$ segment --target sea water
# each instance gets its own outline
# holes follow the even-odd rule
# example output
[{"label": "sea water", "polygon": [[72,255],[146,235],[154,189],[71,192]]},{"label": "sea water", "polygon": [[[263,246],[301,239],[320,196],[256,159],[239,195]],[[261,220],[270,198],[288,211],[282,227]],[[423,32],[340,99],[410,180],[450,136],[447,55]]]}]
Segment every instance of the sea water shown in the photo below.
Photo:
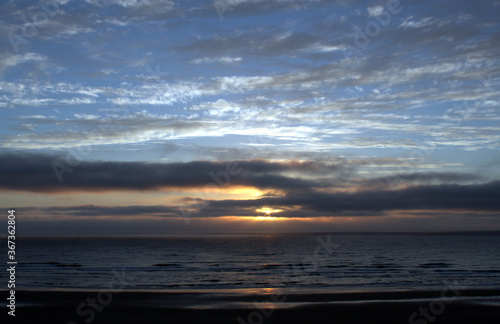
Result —
[{"label": "sea water", "polygon": [[[126,289],[207,289],[264,288],[330,288],[335,291],[440,288],[450,283],[470,288],[500,288],[500,236],[496,234],[323,234],[272,234],[205,235],[150,237],[27,237],[19,238],[16,246],[17,268],[17,289],[75,288],[84,289],[106,288],[120,276],[126,279]],[[2,273],[3,283],[7,277],[6,273]]]}]

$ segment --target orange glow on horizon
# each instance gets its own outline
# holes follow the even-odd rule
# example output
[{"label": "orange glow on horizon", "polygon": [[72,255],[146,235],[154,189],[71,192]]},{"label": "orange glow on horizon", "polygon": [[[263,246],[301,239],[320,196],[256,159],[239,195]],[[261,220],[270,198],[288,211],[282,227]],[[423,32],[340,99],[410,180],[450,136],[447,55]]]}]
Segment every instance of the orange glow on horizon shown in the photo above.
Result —
[{"label": "orange glow on horizon", "polygon": [[270,221],[277,221],[288,220],[290,219],[286,217],[282,217],[264,216],[255,216],[251,217],[245,217],[245,218],[257,221],[257,220]]}]

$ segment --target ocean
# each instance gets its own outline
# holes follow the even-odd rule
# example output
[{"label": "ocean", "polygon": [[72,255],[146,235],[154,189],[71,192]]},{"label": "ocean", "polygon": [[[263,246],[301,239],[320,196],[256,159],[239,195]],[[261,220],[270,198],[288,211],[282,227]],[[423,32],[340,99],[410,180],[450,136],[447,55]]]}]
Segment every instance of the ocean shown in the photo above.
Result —
[{"label": "ocean", "polygon": [[[145,237],[19,237],[16,246],[17,267],[16,280],[16,289],[93,289],[108,288],[117,276],[124,278],[125,289],[132,290],[169,289],[252,289],[279,288],[306,289],[323,288],[338,292],[371,290],[440,289],[450,283],[471,289],[500,288],[500,236],[496,234],[325,234],[282,234],[208,235]],[[8,280],[4,270],[0,276],[3,283]]]}]

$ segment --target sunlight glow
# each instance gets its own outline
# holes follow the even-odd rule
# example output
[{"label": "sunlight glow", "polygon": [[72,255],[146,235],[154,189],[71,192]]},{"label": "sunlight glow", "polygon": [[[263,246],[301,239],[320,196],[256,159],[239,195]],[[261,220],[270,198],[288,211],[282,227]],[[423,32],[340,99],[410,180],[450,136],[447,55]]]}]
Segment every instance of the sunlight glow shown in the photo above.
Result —
[{"label": "sunlight glow", "polygon": [[273,213],[277,213],[283,211],[282,209],[275,209],[267,207],[265,207],[255,210],[260,213],[264,213],[266,216],[270,216],[272,212]]},{"label": "sunlight glow", "polygon": [[262,220],[271,221],[287,219],[286,217],[274,217],[270,215],[273,213],[278,213],[284,211],[281,209],[275,209],[268,207],[262,207],[264,208],[256,209],[256,212],[265,214],[265,216],[256,216],[251,218],[254,220]]}]

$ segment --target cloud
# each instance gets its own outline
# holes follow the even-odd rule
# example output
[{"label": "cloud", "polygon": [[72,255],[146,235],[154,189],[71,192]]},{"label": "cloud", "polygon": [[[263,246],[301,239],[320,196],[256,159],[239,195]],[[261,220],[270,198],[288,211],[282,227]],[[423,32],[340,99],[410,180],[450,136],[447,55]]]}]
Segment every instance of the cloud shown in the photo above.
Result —
[{"label": "cloud", "polygon": [[389,211],[408,210],[466,210],[480,212],[500,212],[500,201],[498,197],[500,193],[500,180],[487,183],[470,185],[424,185],[395,190],[371,190],[365,191],[329,193],[314,191],[295,193],[289,193],[284,196],[270,197],[248,200],[238,200],[206,201],[206,206],[199,212],[206,216],[214,216],[218,214],[230,214],[232,210],[240,211],[241,210],[252,211],[263,206],[283,209],[287,212],[279,215],[285,217],[310,217],[333,216],[367,216],[382,215]]},{"label": "cloud", "polygon": [[[298,147],[305,143],[316,150],[327,150],[349,148],[407,148],[444,146],[457,146],[469,150],[495,147],[500,137],[493,123],[500,118],[494,107],[499,90],[489,90],[478,82],[475,89],[438,91],[438,88],[416,89],[415,87],[398,93],[366,91],[357,85],[352,95],[348,93],[339,98],[319,97],[322,92],[321,87],[311,91],[303,88],[307,83],[314,84],[327,83],[331,75],[320,75],[323,71],[318,70],[310,73],[278,75],[269,77],[216,77],[204,83],[192,82],[181,82],[176,84],[156,83],[141,85],[137,87],[105,89],[61,82],[53,85],[0,83],[6,95],[1,99],[9,97],[5,104],[46,106],[51,105],[82,105],[114,103],[118,105],[176,106],[195,102],[185,110],[173,110],[166,119],[165,114],[139,114],[132,112],[120,118],[112,118],[112,127],[98,134],[99,140],[92,141],[93,135],[82,136],[95,130],[100,125],[82,120],[55,119],[47,122],[52,124],[52,129],[65,136],[55,136],[54,132],[44,131],[41,127],[37,133],[19,134],[15,136],[5,135],[3,146],[22,149],[71,147],[77,145],[104,145],[126,143],[142,143],[146,141],[172,139],[171,135],[174,131],[177,138],[217,137],[236,134],[246,136],[258,134],[270,139],[290,141],[290,145]],[[420,75],[450,72],[461,68],[454,65],[431,66],[404,70],[405,82]],[[428,106],[445,103],[447,108],[456,101],[455,106],[439,114],[417,113],[417,108],[425,111]],[[222,98],[211,102],[212,97],[230,93],[235,98],[231,102]],[[390,73],[394,78],[402,72],[394,66]],[[415,141],[414,135],[426,136],[425,140]],[[287,99],[279,99],[280,92],[290,95]],[[474,104],[462,104],[462,100],[474,100]],[[73,132],[73,126],[86,131]],[[255,94],[265,95],[265,101]],[[391,139],[387,137],[401,137],[405,139]],[[331,79],[332,87],[338,81]],[[377,136],[373,136],[374,129],[378,131]],[[61,99],[61,93],[68,98]],[[348,135],[361,134],[355,137]]]},{"label": "cloud", "polygon": [[367,7],[367,11],[370,17],[374,17],[379,16],[383,13],[384,9],[384,7],[380,5],[376,6],[370,7]]},{"label": "cloud", "polygon": [[240,57],[231,57],[225,56],[223,57],[208,57],[198,58],[191,61],[192,64],[216,63],[221,63],[230,64],[235,62],[239,62],[243,59]]},{"label": "cloud", "polygon": [[[303,190],[315,187],[323,187],[332,185],[336,178],[341,178],[351,171],[352,167],[342,162],[329,164],[314,162],[272,162],[261,160],[235,161],[221,162],[195,161],[183,163],[110,162],[90,162],[77,160],[75,156],[58,156],[23,154],[1,154],[0,159],[5,171],[0,177],[0,188],[7,190],[20,190],[40,192],[85,191],[138,190],[158,190],[164,188],[204,188],[207,184],[219,188],[238,186],[246,186],[264,189],[287,190]],[[59,182],[58,172],[63,180]]]},{"label": "cloud", "polygon": [[[184,196],[180,201],[181,206],[99,206],[49,207],[36,210],[41,214],[53,214],[83,217],[110,216],[180,217],[180,207],[193,217],[246,216],[261,216],[257,210],[266,207],[283,210],[278,216],[293,218],[346,216],[351,217],[380,216],[399,211],[470,211],[476,213],[500,212],[500,181],[480,183],[485,179],[478,175],[449,172],[426,172],[388,175],[384,177],[362,178],[358,172],[360,167],[380,163],[395,163],[391,161],[338,159],[327,162],[303,161],[273,162],[265,160],[213,161],[198,161],[171,163],[78,161],[74,156],[57,156],[17,153],[0,155],[0,163],[3,169],[0,179],[0,189],[5,192],[22,191],[50,193],[120,191],[126,190],[137,191],[187,191],[200,190],[200,197]],[[265,194],[247,199],[227,199],[217,200],[210,197],[206,190],[252,186]],[[53,166],[57,162],[59,170],[63,170],[63,181],[59,182]],[[399,181],[398,186],[389,186],[387,181],[395,178]]]},{"label": "cloud", "polygon": [[7,69],[24,63],[31,62],[38,64],[46,62],[49,59],[45,56],[37,53],[26,53],[22,54],[8,55],[0,56],[0,76]]},{"label": "cloud", "polygon": [[415,172],[411,173],[397,173],[391,174],[381,177],[366,179],[359,181],[359,187],[366,189],[384,189],[388,187],[393,188],[404,188],[413,185],[436,185],[445,183],[448,184],[461,184],[476,183],[485,179],[481,175],[475,174],[451,172],[422,172],[418,173]]},{"label": "cloud", "polygon": [[[452,172],[386,173],[383,177],[362,178],[359,169],[368,167],[374,175],[373,166],[386,167],[397,166],[394,160],[326,158],[324,162],[290,160],[286,162],[276,162],[255,159],[228,161],[199,161],[168,163],[83,161],[76,153],[64,156],[16,153],[18,154],[0,154],[0,161],[4,170],[0,178],[0,187],[4,190],[13,190],[52,193],[71,191],[88,191],[93,192],[131,190],[141,191],[227,188],[236,187],[252,187],[262,191],[277,192],[286,195],[276,200],[255,203],[293,205],[293,201],[302,201],[306,196],[321,198],[329,197],[330,201],[348,201],[352,196],[343,192],[348,190],[364,196],[370,201],[370,195],[376,196],[376,190],[381,190],[388,199],[391,195],[389,189],[395,189],[394,195],[415,188],[437,188],[428,185],[471,185],[485,179],[478,175]],[[288,197],[292,197],[287,203],[281,201]],[[412,161],[416,167],[418,161]]]},{"label": "cloud", "polygon": [[177,217],[179,214],[179,209],[175,207],[161,206],[117,206],[111,207],[107,206],[85,205],[83,206],[55,207],[38,208],[33,208],[33,210],[37,210],[44,214],[51,214],[61,216],[83,216],[87,217],[100,216],[119,216],[123,217],[140,215],[144,216],[165,217]]},{"label": "cloud", "polygon": [[413,17],[410,17],[404,20],[399,27],[406,28],[421,28],[429,26],[433,24],[432,17],[426,17],[418,21],[415,21],[411,19]]},{"label": "cloud", "polygon": [[148,217],[177,218],[182,217],[181,209],[191,218],[221,217],[228,216],[262,216],[261,207],[276,208],[282,211],[273,215],[288,218],[343,217],[362,217],[385,216],[401,212],[423,217],[445,215],[449,217],[454,213],[467,214],[469,219],[483,215],[490,217],[498,217],[500,210],[500,202],[498,198],[500,191],[500,181],[494,181],[489,183],[470,185],[445,185],[417,186],[394,191],[386,190],[365,191],[345,193],[303,192],[288,193],[284,196],[276,196],[270,195],[264,198],[241,200],[200,200],[189,206],[182,207],[174,206],[99,206],[93,205],[37,208],[33,207],[23,208],[31,213],[69,217],[95,217],[110,216],[119,218],[124,217]]}]

